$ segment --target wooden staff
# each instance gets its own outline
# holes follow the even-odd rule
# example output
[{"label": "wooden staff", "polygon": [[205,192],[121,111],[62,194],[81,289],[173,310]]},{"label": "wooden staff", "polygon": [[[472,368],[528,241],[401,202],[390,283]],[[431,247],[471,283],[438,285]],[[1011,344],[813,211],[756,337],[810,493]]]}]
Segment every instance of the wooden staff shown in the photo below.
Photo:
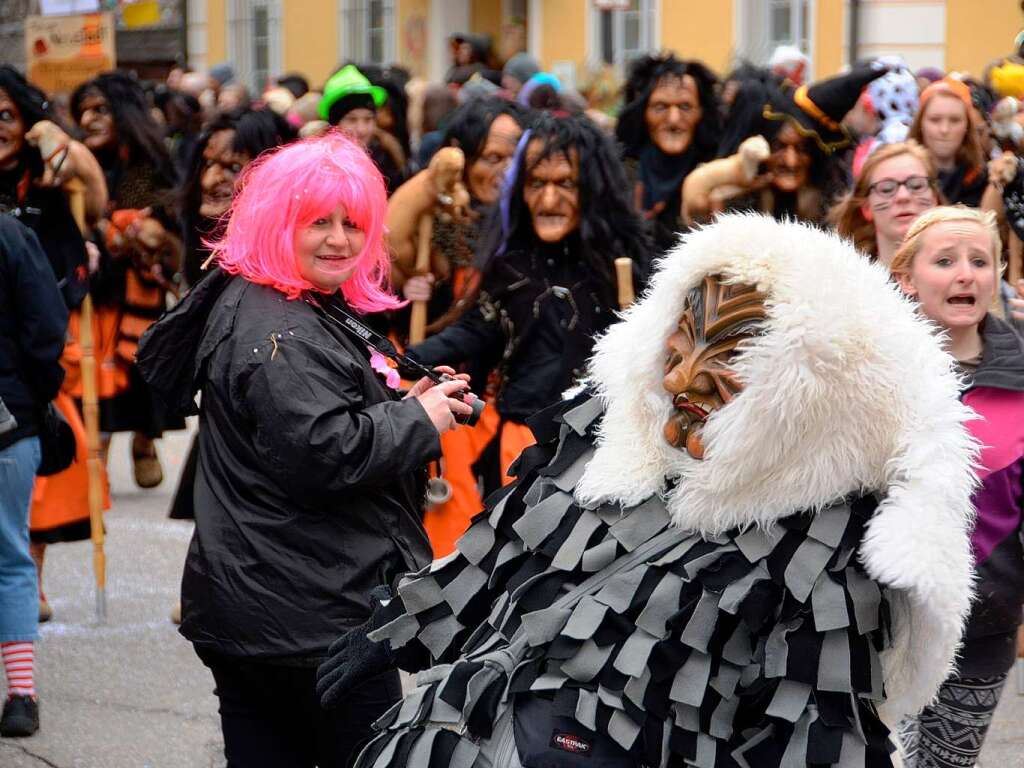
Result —
[{"label": "wooden staff", "polygon": [[1015,288],[1018,280],[1024,279],[1024,247],[1020,238],[1011,230],[1009,236],[1008,282]]},{"label": "wooden staff", "polygon": [[[96,592],[96,606],[97,620],[103,624],[106,619],[105,577],[106,569],[104,545],[105,541],[102,514],[102,462],[100,454],[100,441],[96,368],[93,333],[93,307],[91,295],[87,292],[82,304],[79,324],[82,355],[81,364],[83,416],[87,438],[88,456],[87,466],[88,488],[88,499]],[[64,188],[68,195],[71,212],[84,236],[87,230],[85,219],[85,186],[77,177],[65,183]]]},{"label": "wooden staff", "polygon": [[618,300],[620,309],[625,309],[631,305],[635,300],[635,294],[632,271],[632,259],[628,257],[618,257],[614,262],[616,271],[618,291]]},{"label": "wooden staff", "polygon": [[[424,275],[429,271],[433,221],[433,212],[429,211],[422,214],[418,222],[417,239],[417,253],[415,263],[415,275]],[[424,340],[427,315],[427,301],[414,301],[411,310],[409,341],[410,345],[416,344]]]}]

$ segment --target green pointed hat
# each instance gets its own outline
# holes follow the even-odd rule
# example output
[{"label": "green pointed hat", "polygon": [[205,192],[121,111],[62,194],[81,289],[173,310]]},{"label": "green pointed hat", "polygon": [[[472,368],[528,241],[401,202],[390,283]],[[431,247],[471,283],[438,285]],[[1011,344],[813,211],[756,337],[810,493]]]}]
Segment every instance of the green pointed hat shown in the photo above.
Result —
[{"label": "green pointed hat", "polygon": [[339,101],[347,97],[359,94],[365,94],[371,97],[375,106],[380,108],[386,101],[387,95],[384,89],[371,83],[358,69],[354,64],[348,64],[336,73],[327,81],[319,105],[319,114],[324,121],[329,120],[329,114],[332,106]]}]

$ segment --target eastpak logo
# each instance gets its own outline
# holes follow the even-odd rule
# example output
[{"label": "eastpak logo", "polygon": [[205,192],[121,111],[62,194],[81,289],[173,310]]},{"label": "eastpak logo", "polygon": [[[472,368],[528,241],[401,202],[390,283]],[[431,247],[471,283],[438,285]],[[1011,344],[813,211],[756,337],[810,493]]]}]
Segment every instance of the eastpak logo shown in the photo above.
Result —
[{"label": "eastpak logo", "polygon": [[559,749],[570,753],[589,757],[592,747],[591,742],[573,734],[564,732],[554,731],[552,737],[550,744],[552,748]]}]

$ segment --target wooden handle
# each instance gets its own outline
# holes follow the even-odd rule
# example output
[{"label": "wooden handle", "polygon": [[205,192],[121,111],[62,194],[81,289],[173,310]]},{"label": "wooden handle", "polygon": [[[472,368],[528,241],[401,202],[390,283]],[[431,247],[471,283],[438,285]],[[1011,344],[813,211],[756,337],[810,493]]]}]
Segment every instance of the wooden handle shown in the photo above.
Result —
[{"label": "wooden handle", "polygon": [[[87,293],[80,308],[80,332],[83,417],[87,440],[88,458],[87,462],[88,496],[95,582],[100,594],[105,588],[105,538],[102,516],[102,461],[101,457],[96,362],[94,348],[94,310],[91,296]],[[85,219],[85,185],[75,177],[64,185],[72,214],[84,236],[87,230]]]},{"label": "wooden handle", "polygon": [[[433,220],[432,212],[428,212],[420,217],[418,224],[417,239],[417,252],[415,264],[415,275],[423,275],[429,273]],[[412,306],[410,323],[409,344],[416,344],[424,340],[427,315],[427,301],[414,301]]]},{"label": "wooden handle", "polygon": [[631,305],[635,299],[635,295],[632,271],[632,259],[628,257],[615,258],[615,266],[617,279],[618,293],[618,298],[620,309],[624,309]]}]

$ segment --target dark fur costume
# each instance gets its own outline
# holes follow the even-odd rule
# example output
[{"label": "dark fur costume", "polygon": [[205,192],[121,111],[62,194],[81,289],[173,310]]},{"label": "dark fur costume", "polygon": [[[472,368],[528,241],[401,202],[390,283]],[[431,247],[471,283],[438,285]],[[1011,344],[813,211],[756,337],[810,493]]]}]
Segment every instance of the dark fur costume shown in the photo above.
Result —
[{"label": "dark fur costume", "polygon": [[[560,594],[667,529],[670,515],[657,495],[628,510],[612,503],[587,511],[573,501],[572,492],[590,456],[603,411],[600,399],[585,393],[538,416],[531,425],[540,442],[520,458],[518,482],[493,498],[458,544],[458,552],[401,584],[405,613],[379,632],[400,654],[421,658],[425,650],[436,663],[428,679],[378,724],[386,730],[360,758],[360,768],[395,766],[474,766],[474,739],[487,738],[501,713],[522,693],[551,699],[556,715],[572,720],[585,738],[605,733],[634,758],[634,764],[656,766],[684,760],[700,766],[805,764],[890,765],[885,729],[874,709],[884,695],[878,654],[887,644],[888,604],[854,555],[876,503],[872,497],[853,497],[813,515],[795,514],[768,533],[757,527],[710,537],[684,533],[635,567],[613,574],[599,590],[569,610],[549,607]],[[521,642],[508,643],[522,627]]]}]

